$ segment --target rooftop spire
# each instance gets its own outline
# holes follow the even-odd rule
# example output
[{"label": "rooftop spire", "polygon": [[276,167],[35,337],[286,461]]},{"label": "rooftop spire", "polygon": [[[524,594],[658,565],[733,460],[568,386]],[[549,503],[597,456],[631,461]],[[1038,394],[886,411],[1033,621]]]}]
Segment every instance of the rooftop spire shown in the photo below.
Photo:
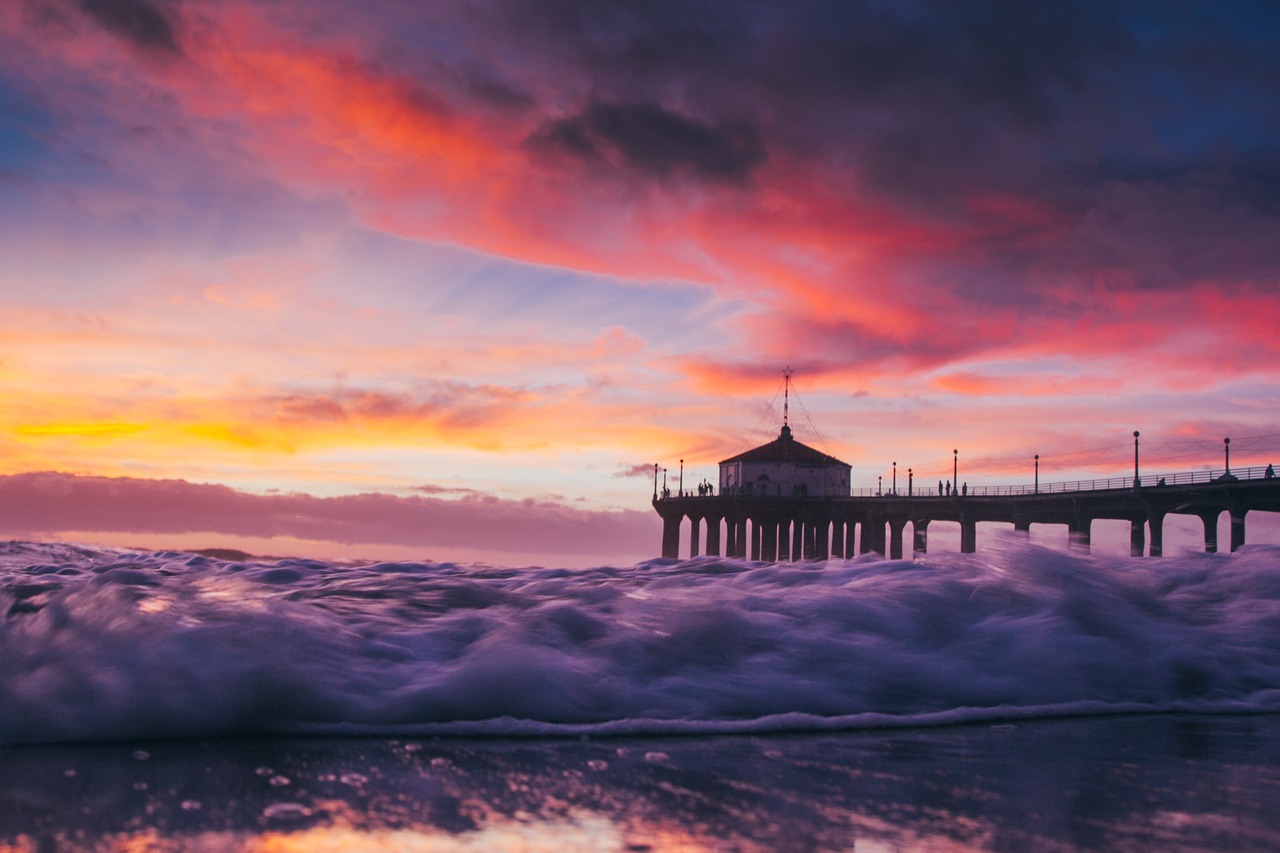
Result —
[{"label": "rooftop spire", "polygon": [[793,372],[789,366],[784,369],[784,427],[789,426],[789,384],[790,378]]},{"label": "rooftop spire", "polygon": [[784,422],[780,434],[780,438],[789,439],[792,437],[789,425],[789,383],[793,370],[789,366],[784,369]]}]

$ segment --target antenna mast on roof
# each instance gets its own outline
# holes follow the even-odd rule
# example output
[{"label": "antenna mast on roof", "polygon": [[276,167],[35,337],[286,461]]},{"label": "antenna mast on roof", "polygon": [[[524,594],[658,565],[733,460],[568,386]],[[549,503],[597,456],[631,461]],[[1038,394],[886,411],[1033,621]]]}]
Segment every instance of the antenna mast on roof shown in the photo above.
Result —
[{"label": "antenna mast on roof", "polygon": [[789,366],[784,369],[784,427],[789,426],[789,381],[793,371]]}]

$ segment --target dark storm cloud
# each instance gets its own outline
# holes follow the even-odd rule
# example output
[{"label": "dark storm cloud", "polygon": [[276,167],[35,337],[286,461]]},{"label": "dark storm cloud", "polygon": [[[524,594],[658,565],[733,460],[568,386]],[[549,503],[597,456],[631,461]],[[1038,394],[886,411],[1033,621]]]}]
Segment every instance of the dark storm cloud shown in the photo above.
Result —
[{"label": "dark storm cloud", "polygon": [[629,171],[661,178],[684,173],[704,180],[742,183],[765,159],[765,151],[755,131],[745,124],[728,122],[714,125],[675,113],[655,104],[639,103],[622,104],[595,102],[578,115],[549,122],[531,137],[528,143],[536,150],[556,152],[590,162],[606,162]]},{"label": "dark storm cloud", "polygon": [[535,140],[581,159],[599,158],[612,147],[620,161],[639,173],[662,177],[684,165],[700,175],[739,179],[761,162],[762,152],[801,159],[853,181],[863,197],[877,197],[916,216],[944,222],[963,218],[968,194],[1010,192],[1047,197],[1083,212],[1115,178],[1108,166],[1133,161],[1188,173],[1211,165],[1241,193],[1258,186],[1264,204],[1276,176],[1234,161],[1245,156],[1255,165],[1274,153],[1280,116],[1267,107],[1280,80],[1272,47],[1280,33],[1278,14],[1263,4],[1155,3],[1112,4],[1083,0],[1045,4],[994,2],[798,2],[785,5],[759,2],[510,2],[492,4],[484,25],[500,56],[515,55],[541,69],[559,96],[588,84],[589,107],[543,126]]},{"label": "dark storm cloud", "polygon": [[80,8],[106,30],[138,47],[164,53],[177,54],[181,52],[178,46],[171,21],[157,6],[144,0],[77,0]]}]

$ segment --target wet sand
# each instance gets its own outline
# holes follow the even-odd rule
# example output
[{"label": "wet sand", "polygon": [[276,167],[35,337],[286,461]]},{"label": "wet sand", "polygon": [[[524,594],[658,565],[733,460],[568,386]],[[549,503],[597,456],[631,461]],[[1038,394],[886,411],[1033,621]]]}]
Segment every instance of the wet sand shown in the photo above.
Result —
[{"label": "wet sand", "polygon": [[1155,716],[1057,720],[933,728],[780,736],[570,740],[361,738],[267,738],[0,747],[0,850],[508,850],[512,851],[885,850],[1276,850],[1280,841],[1280,716]]}]

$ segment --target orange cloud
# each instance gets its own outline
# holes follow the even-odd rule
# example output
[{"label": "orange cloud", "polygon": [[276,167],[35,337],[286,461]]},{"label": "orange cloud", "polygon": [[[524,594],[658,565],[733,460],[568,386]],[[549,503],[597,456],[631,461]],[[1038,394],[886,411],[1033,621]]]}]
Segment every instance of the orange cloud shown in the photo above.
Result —
[{"label": "orange cloud", "polygon": [[1111,377],[1107,379],[1093,375],[1085,377],[1023,372],[1006,375],[990,375],[968,372],[943,374],[932,379],[933,386],[942,391],[970,396],[1053,397],[1112,393],[1124,387],[1126,382]]}]

